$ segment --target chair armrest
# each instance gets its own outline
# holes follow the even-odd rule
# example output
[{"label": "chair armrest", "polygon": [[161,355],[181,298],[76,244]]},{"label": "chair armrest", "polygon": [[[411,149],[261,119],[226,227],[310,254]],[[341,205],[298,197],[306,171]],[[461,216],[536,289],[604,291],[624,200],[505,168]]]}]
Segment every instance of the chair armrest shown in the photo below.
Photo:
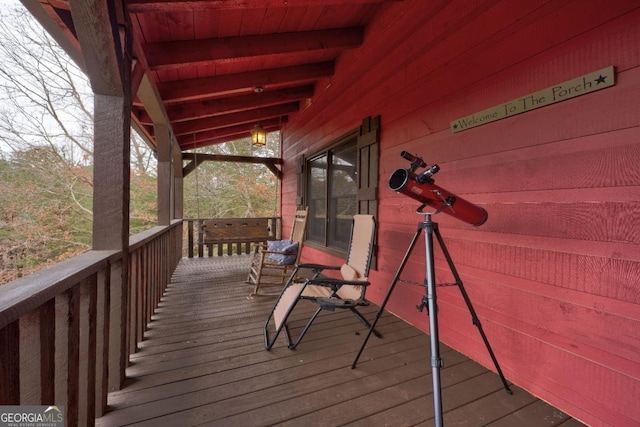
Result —
[{"label": "chair armrest", "polygon": [[270,254],[278,254],[289,255],[293,255],[297,254],[297,251],[280,251],[266,250],[262,250],[261,253]]},{"label": "chair armrest", "polygon": [[267,244],[263,242],[251,242],[251,250],[254,255],[257,255],[267,248]]},{"label": "chair armrest", "polygon": [[297,252],[289,251],[281,251],[263,250],[259,251],[261,257],[261,261],[263,265],[278,267],[290,267],[294,265],[293,262],[289,263],[281,264],[280,261],[272,259],[269,255],[274,255],[293,256],[297,255]]},{"label": "chair armrest", "polygon": [[329,278],[324,278],[319,277],[313,278],[307,280],[308,284],[331,287],[340,287],[344,285],[355,286],[369,286],[371,282],[367,281],[352,281],[339,279]]},{"label": "chair armrest", "polygon": [[340,270],[341,266],[331,266],[318,264],[308,263],[302,263],[304,264],[299,264],[298,263],[297,268],[301,269],[303,268],[307,269],[311,269],[315,271],[330,270]]}]

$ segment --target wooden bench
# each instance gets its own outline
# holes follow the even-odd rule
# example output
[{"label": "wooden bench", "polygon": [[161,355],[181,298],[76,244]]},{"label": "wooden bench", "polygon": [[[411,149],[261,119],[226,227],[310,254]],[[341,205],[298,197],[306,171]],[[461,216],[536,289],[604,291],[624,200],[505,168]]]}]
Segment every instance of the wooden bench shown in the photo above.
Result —
[{"label": "wooden bench", "polygon": [[233,255],[233,246],[236,246],[236,253],[245,253],[247,254],[251,252],[251,243],[264,242],[268,240],[274,240],[277,238],[276,227],[273,218],[224,218],[220,219],[213,219],[204,221],[202,227],[202,243],[208,246],[208,250],[210,257],[213,253],[213,246],[217,244],[217,254],[221,256],[224,252],[223,245],[227,244],[226,251],[227,255]]}]

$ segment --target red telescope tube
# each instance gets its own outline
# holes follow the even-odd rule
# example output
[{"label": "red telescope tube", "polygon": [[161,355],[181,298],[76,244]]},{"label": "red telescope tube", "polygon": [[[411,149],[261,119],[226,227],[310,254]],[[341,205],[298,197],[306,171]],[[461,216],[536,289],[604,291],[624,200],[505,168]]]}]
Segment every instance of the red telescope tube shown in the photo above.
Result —
[{"label": "red telescope tube", "polygon": [[475,205],[462,198],[457,196],[438,186],[432,183],[426,182],[419,182],[415,173],[407,169],[401,168],[395,171],[391,176],[389,180],[389,188],[394,191],[401,193],[441,212],[448,214],[473,226],[479,226],[485,223],[488,217],[487,211],[483,208]]}]

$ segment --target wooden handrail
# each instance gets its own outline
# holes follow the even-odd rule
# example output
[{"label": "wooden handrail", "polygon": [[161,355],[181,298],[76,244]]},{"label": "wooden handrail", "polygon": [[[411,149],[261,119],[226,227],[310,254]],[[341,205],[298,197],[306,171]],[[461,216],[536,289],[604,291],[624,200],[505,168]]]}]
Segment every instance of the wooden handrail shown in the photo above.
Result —
[{"label": "wooden handrail", "polygon": [[61,405],[65,407],[66,425],[94,425],[94,420],[106,411],[108,391],[122,387],[130,354],[136,351],[154,311],[182,255],[182,220],[177,220],[166,226],[156,227],[131,237],[127,251],[90,251],[0,287],[0,405]]},{"label": "wooden handrail", "polygon": [[121,253],[117,251],[88,251],[70,259],[58,263],[44,270],[39,271],[6,284],[0,287],[0,329],[50,300],[56,296],[68,290],[82,281],[102,270],[110,263],[121,257]]}]

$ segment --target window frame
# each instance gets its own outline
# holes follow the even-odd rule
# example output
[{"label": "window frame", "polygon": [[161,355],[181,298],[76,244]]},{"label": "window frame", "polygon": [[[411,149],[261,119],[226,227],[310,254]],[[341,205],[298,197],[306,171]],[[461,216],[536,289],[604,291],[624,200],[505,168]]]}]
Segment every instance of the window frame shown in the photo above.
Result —
[{"label": "window frame", "polygon": [[[323,241],[309,240],[309,231],[304,244],[334,255],[344,257],[346,256],[347,248],[343,248],[330,244],[331,222],[335,220],[329,214],[332,210],[331,206],[332,170],[332,165],[333,153],[338,150],[352,146],[356,151],[356,157],[355,172],[357,175],[359,169],[357,152],[358,148],[358,139],[359,129],[353,129],[328,145],[308,156],[305,160],[305,199],[311,203],[310,185],[311,179],[311,162],[325,156],[326,158],[326,176],[324,189],[325,221]],[[358,196],[357,194],[358,184],[357,180],[354,197],[354,201],[356,208],[356,215],[358,212]],[[307,222],[307,228],[312,226],[310,218]],[[309,205],[310,210],[309,215],[313,214]],[[358,180],[361,178],[358,173]]]},{"label": "window frame", "polygon": [[[295,202],[298,209],[305,209],[308,205],[308,179],[309,159],[315,159],[323,153],[340,146],[355,136],[357,138],[356,145],[356,169],[357,179],[356,214],[370,214],[377,218],[378,212],[379,153],[380,125],[380,116],[369,117],[363,119],[360,126],[338,138],[319,150],[312,152],[310,156],[305,153],[300,154],[296,161],[297,189]],[[345,251],[309,240],[305,237],[304,244],[326,253],[344,258],[346,255]],[[377,249],[374,243],[373,255],[371,269],[375,270],[377,266]],[[311,222],[307,221],[308,228]]]}]

